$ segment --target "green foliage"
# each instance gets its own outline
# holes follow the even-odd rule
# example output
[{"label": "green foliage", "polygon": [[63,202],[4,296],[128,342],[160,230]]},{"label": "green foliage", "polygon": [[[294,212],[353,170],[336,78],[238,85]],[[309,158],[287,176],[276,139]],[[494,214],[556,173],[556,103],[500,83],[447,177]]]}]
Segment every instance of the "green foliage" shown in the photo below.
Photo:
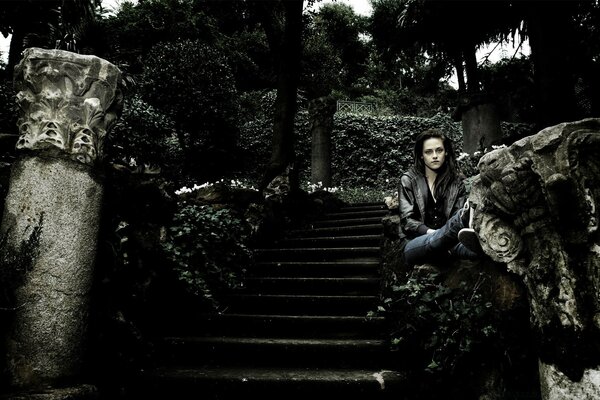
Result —
[{"label": "green foliage", "polygon": [[534,108],[535,100],[535,89],[533,73],[533,64],[530,58],[519,58],[515,59],[504,59],[492,64],[490,63],[484,63],[481,67],[480,75],[484,89],[487,92],[494,98],[502,119],[510,121],[526,121],[533,122],[535,119],[535,112]]},{"label": "green foliage", "polygon": [[413,164],[412,155],[415,136],[424,130],[431,128],[439,128],[452,138],[457,147],[456,151],[460,151],[461,145],[460,135],[461,131],[460,124],[453,122],[447,115],[437,114],[430,118],[408,117],[397,116],[387,117],[379,117],[351,114],[336,114],[332,138],[335,148],[333,159],[334,182],[344,187],[381,187],[383,182],[392,187],[397,187],[398,180],[402,172],[408,169]]},{"label": "green foliage", "polygon": [[500,375],[494,381],[494,391],[510,399],[513,393],[533,393],[537,392],[537,355],[533,345],[534,338],[529,326],[529,311],[526,300],[516,302],[509,306],[498,298],[498,280],[493,271],[494,266],[486,262],[465,265],[464,262],[444,265],[442,270],[426,265],[415,268],[408,276],[391,274],[382,304],[369,315],[386,315],[391,324],[390,343],[398,367],[407,369],[411,375],[410,379],[415,383],[416,398],[475,399],[489,392],[488,380],[492,371]]},{"label": "green foliage", "polygon": [[215,29],[215,22],[198,9],[196,7],[196,1],[188,0],[153,0],[140,2],[136,5],[132,2],[123,2],[120,6],[117,14],[103,20],[104,29],[108,37],[108,43],[107,56],[114,62],[127,65],[132,73],[139,73],[143,71],[143,59],[153,46],[164,41],[191,40],[200,38],[208,42],[214,42],[217,33]]},{"label": "green foliage", "polygon": [[[274,112],[274,108],[276,97],[276,90],[268,90],[263,90],[242,92],[240,95],[240,103],[242,120],[246,123],[253,123],[253,122],[272,118]],[[264,122],[257,122],[259,123],[265,123]]]},{"label": "green foliage", "polygon": [[145,70],[141,88],[143,98],[176,121],[188,171],[207,180],[215,180],[223,170],[229,169],[232,159],[228,156],[234,149],[237,138],[237,120],[239,116],[238,99],[232,72],[227,59],[217,50],[198,41],[184,40],[179,42],[164,42],[155,46],[150,52],[145,60]]},{"label": "green foliage", "polygon": [[387,197],[396,195],[393,190],[385,190],[378,188],[367,188],[362,187],[358,188],[350,188],[342,190],[336,193],[338,198],[343,201],[350,204],[355,203],[362,203],[381,202]]},{"label": "green foliage", "polygon": [[359,97],[357,101],[371,102],[376,104],[379,115],[388,115],[426,117],[430,117],[442,111],[448,111],[452,109],[456,102],[456,92],[452,89],[439,89],[433,94],[420,94],[411,89],[405,87],[398,89],[376,89],[372,95],[367,95]]},{"label": "green foliage", "polygon": [[[351,7],[345,4],[328,3],[323,5],[315,15],[309,26],[317,37],[321,38],[338,64],[338,68],[334,70],[337,77],[333,80],[338,80],[345,88],[349,89],[356,84],[357,78],[364,75],[366,60],[369,52],[367,43],[360,38],[361,33],[366,33],[366,25],[365,18],[357,15]],[[335,65],[325,65],[320,62],[316,64],[310,66],[320,68],[326,67],[335,68]],[[322,81],[321,84],[329,85],[329,81]]]},{"label": "green foliage", "polygon": [[327,36],[322,30],[316,29],[306,31],[303,43],[301,85],[307,93],[309,97],[314,98],[329,95],[335,89],[341,87],[341,81],[342,61],[337,51],[328,40]]},{"label": "green foliage", "polygon": [[[360,114],[336,113],[334,117],[334,128],[332,134],[333,151],[332,162],[333,179],[335,186],[348,187],[381,187],[383,182],[395,187],[400,173],[412,166],[412,151],[414,137],[423,130],[436,127],[443,130],[453,139],[458,153],[462,145],[460,123],[454,123],[448,115],[437,114],[431,118],[392,116],[375,116]],[[264,145],[269,142],[271,133],[270,126],[271,120],[263,115],[242,125],[239,145],[245,156],[244,165],[252,166],[249,172],[251,176],[259,175],[269,157],[270,147]],[[302,181],[309,181],[311,144],[310,122],[306,111],[299,111],[295,119],[297,161],[301,168]]]},{"label": "green foliage", "polygon": [[141,99],[138,95],[125,98],[124,110],[122,116],[117,121],[109,137],[110,143],[108,153],[112,162],[128,165],[134,164],[138,166],[145,164],[157,165],[171,177],[181,171],[182,150],[179,143],[174,121]]},{"label": "green foliage", "polygon": [[484,300],[480,288],[480,282],[476,283],[473,288],[468,288],[464,282],[458,288],[450,288],[439,282],[437,274],[432,273],[424,276],[409,278],[405,284],[393,286],[394,298],[389,300],[388,308],[396,327],[393,333],[392,344],[395,350],[412,353],[417,363],[414,367],[421,368],[428,372],[437,372],[452,373],[459,367],[464,366],[484,348],[491,346],[498,340],[495,312],[491,302]]},{"label": "green foliage", "polygon": [[171,225],[168,229],[168,237],[162,247],[171,261],[179,279],[190,293],[205,299],[217,308],[219,303],[215,297],[221,289],[237,287],[240,283],[247,266],[252,262],[251,252],[247,246],[250,230],[248,226],[233,210],[225,208],[217,209],[207,205],[200,206],[182,201],[178,206]]},{"label": "green foliage", "polygon": [[[439,113],[431,117],[393,116],[335,113],[332,137],[332,160],[333,186],[340,190],[337,195],[349,200],[380,198],[381,193],[392,193],[396,191],[401,173],[412,166],[414,137],[425,129],[438,128],[444,131],[453,141],[459,168],[465,177],[471,177],[478,174],[477,165],[482,153],[470,155],[462,152],[462,128],[460,122],[454,122],[447,114]],[[260,96],[261,100],[252,101],[253,106],[248,114],[255,116],[242,124],[239,145],[241,157],[241,165],[245,166],[244,175],[253,181],[257,181],[261,175],[270,156],[271,147],[265,144],[270,142],[272,129],[269,114],[271,108],[268,94],[255,94],[255,99]],[[302,183],[310,182],[311,137],[308,113],[302,110],[297,113],[295,122],[296,140],[296,162],[300,169]],[[502,122],[502,129],[508,145],[514,140],[534,133],[532,125]]]},{"label": "green foliage", "polygon": [[373,188],[365,187],[356,187],[340,188],[335,193],[339,199],[347,203],[382,202],[387,197],[391,197],[396,196],[397,188],[381,185],[384,187],[377,187]]},{"label": "green foliage", "polygon": [[17,122],[18,108],[15,96],[16,94],[11,81],[0,80],[0,133],[9,134],[17,134]]},{"label": "green foliage", "polygon": [[164,42],[157,45],[152,49],[146,59],[144,76],[141,85],[142,92],[145,98],[149,99],[150,103],[169,113],[180,123],[191,128],[199,124],[202,130],[207,130],[232,126],[237,114],[237,95],[231,70],[227,60],[216,48],[212,48],[198,41],[185,40],[177,43]]},{"label": "green foliage", "polygon": [[240,165],[244,166],[244,170],[238,172],[254,182],[260,182],[261,177],[265,170],[270,157],[271,148],[268,144],[272,135],[272,128],[270,129],[272,122],[269,118],[262,116],[246,123],[242,127],[238,144],[240,151]]},{"label": "green foliage", "polygon": [[501,127],[503,134],[503,140],[506,145],[510,144],[514,142],[527,136],[533,135],[537,133],[536,127],[534,123],[529,123],[507,122],[501,122]]},{"label": "green foliage", "polygon": [[[486,152],[477,151],[472,154],[461,152],[457,157],[457,164],[463,174],[467,178],[473,177],[479,173],[478,164],[481,158],[488,150],[484,151]],[[493,149],[489,149],[490,152]]]}]

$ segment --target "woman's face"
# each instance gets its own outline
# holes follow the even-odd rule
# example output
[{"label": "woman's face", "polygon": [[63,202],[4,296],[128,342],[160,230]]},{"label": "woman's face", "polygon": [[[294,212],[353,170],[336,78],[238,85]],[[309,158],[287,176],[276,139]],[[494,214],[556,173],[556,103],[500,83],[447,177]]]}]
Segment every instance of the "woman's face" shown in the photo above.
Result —
[{"label": "woman's face", "polygon": [[427,169],[437,172],[445,162],[446,151],[445,150],[442,139],[438,138],[428,138],[423,143],[422,158]]}]

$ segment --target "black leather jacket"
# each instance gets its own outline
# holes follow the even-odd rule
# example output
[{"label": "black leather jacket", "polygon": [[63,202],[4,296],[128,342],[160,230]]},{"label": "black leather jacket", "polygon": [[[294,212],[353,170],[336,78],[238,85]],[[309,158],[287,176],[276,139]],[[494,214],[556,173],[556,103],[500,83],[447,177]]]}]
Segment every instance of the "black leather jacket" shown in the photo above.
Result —
[{"label": "black leather jacket", "polygon": [[[398,195],[399,199],[400,229],[400,238],[404,238],[411,239],[424,234],[427,228],[424,224],[425,207],[428,191],[425,175],[421,172],[417,172],[413,167],[401,176]],[[447,194],[444,199],[444,205],[443,210],[447,219],[464,205],[466,193],[465,187],[462,179],[456,178],[450,185]]]}]

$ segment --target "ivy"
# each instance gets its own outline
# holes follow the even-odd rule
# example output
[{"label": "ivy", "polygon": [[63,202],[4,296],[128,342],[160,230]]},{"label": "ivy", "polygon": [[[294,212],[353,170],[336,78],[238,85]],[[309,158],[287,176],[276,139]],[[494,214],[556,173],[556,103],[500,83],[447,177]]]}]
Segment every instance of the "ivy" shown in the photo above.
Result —
[{"label": "ivy", "polygon": [[[442,129],[452,140],[457,157],[462,151],[462,127],[460,122],[453,121],[448,113],[439,113],[429,117],[402,116],[398,115],[388,116],[337,112],[334,116],[334,125],[332,135],[332,169],[334,186],[346,188],[375,188],[387,190],[396,189],[400,175],[412,165],[414,138],[422,131],[432,128]],[[255,92],[245,96],[245,109],[250,104],[268,104],[261,109],[254,107],[241,128],[239,145],[243,159],[240,165],[249,166],[246,177],[257,180],[265,169],[270,156],[271,148],[264,143],[270,143],[272,132],[272,95],[268,93]],[[295,145],[297,164],[301,171],[301,181],[306,182],[310,180],[311,137],[309,116],[307,110],[301,110],[297,113],[295,123],[296,141]],[[531,134],[533,129],[532,125],[502,122],[502,128],[505,137],[515,138]],[[476,166],[481,154],[464,156],[458,164],[464,175],[468,178],[478,173]]]},{"label": "ivy", "polygon": [[108,153],[111,162],[139,168],[145,166],[158,167],[170,176],[181,174],[181,164],[182,150],[178,138],[178,132],[172,119],[146,102],[138,95],[134,95],[125,99],[123,115],[117,121],[109,137]]},{"label": "ivy", "polygon": [[16,94],[11,81],[0,81],[0,134],[17,134],[17,125],[18,107],[15,98]]},{"label": "ivy", "polygon": [[392,315],[395,326],[392,336],[393,349],[411,354],[416,366],[427,372],[451,374],[482,354],[481,353],[496,345],[501,338],[499,334],[497,315],[492,303],[484,298],[481,288],[484,278],[483,273],[473,286],[469,287],[464,281],[457,287],[451,288],[443,284],[436,273],[431,273],[424,276],[410,277],[405,283],[392,286],[393,296],[386,300],[386,311]]},{"label": "ivy", "polygon": [[163,249],[171,262],[179,280],[183,283],[188,292],[204,299],[214,307],[218,309],[219,303],[217,299],[219,291],[226,288],[234,288],[241,285],[243,275],[252,260],[252,253],[247,244],[249,239],[250,229],[246,222],[237,216],[233,210],[227,208],[217,209],[207,205],[191,204],[183,200],[174,215],[172,223],[168,229],[167,238],[163,244]]}]

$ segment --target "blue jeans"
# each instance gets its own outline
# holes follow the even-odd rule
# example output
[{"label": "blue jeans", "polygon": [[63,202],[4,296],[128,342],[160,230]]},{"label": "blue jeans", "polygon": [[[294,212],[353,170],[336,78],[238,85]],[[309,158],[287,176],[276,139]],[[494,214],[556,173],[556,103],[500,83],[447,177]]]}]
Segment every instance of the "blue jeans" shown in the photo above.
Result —
[{"label": "blue jeans", "polygon": [[447,260],[449,257],[454,258],[475,259],[479,257],[478,254],[467,248],[463,244],[458,241],[458,232],[464,227],[460,215],[460,209],[448,219],[444,226],[432,233],[419,236],[409,241],[404,248],[404,254],[405,262],[409,265],[415,265],[427,263],[436,263]]}]

